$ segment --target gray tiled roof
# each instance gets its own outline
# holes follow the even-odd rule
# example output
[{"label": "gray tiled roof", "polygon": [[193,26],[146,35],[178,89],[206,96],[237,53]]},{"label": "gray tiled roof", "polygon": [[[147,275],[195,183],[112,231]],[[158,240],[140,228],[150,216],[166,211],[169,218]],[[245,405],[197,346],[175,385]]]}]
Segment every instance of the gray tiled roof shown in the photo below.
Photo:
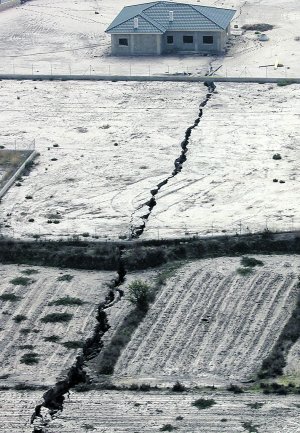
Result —
[{"label": "gray tiled roof", "polygon": [[[110,25],[106,31],[110,33],[164,33],[167,31],[177,31],[181,30],[192,31],[204,31],[225,30],[235,14],[235,10],[229,9],[209,7],[198,5],[194,5],[182,3],[177,3],[169,1],[157,1],[149,3],[125,7],[118,15]],[[139,17],[139,24],[138,29],[134,29],[134,18]],[[173,10],[174,19],[171,23],[169,20],[169,12]]]}]

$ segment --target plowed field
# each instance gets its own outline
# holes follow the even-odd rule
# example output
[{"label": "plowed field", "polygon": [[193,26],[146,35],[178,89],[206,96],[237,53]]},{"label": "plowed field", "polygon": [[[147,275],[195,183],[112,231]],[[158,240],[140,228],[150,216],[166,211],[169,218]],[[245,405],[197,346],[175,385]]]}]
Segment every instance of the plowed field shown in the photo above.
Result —
[{"label": "plowed field", "polygon": [[146,317],[121,355],[115,369],[116,379],[127,381],[132,379],[157,383],[179,380],[191,384],[220,384],[251,379],[260,367],[262,361],[270,352],[281,331],[291,314],[295,304],[298,290],[295,284],[300,270],[298,257],[288,256],[278,257],[262,256],[263,266],[254,268],[248,275],[240,275],[237,270],[240,266],[240,258],[223,258],[204,260],[192,263],[180,268],[161,291]]},{"label": "plowed field", "polygon": [[[57,377],[73,364],[79,348],[74,347],[74,344],[80,345],[92,331],[96,322],[96,309],[98,305],[105,297],[107,290],[105,283],[113,278],[113,273],[66,270],[62,271],[56,269],[34,267],[32,275],[24,274],[29,268],[25,266],[1,265],[0,272],[0,356],[1,373],[4,385],[13,385],[20,382],[53,385]],[[62,322],[57,321],[44,323],[42,319],[49,314],[70,314],[69,320]],[[52,303],[62,298],[68,297],[81,301],[82,305],[53,305]],[[24,356],[34,353],[37,355],[30,357],[29,363],[24,363]],[[71,342],[71,347],[65,347]],[[57,341],[52,341],[55,336]]]},{"label": "plowed field", "polygon": [[[284,397],[276,396],[248,395],[236,396],[223,393],[203,393],[178,395],[170,393],[158,393],[110,392],[98,391],[86,393],[72,394],[65,406],[64,412],[50,425],[49,433],[65,433],[84,432],[88,430],[104,433],[149,433],[159,432],[166,424],[171,424],[176,432],[189,433],[244,433],[248,431],[263,433],[300,433],[300,421],[297,395]],[[191,404],[199,398],[214,399],[216,403],[211,408],[200,410]],[[257,409],[253,408],[253,404],[258,404]],[[256,429],[249,430],[250,426]]]}]

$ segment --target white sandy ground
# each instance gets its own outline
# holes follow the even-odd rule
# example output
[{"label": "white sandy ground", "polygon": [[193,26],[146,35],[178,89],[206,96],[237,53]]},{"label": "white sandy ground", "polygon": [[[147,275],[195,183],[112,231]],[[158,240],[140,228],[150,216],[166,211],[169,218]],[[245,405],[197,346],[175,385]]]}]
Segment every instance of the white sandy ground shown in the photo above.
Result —
[{"label": "white sandy ground", "polygon": [[[121,355],[115,367],[113,379],[116,384],[145,383],[170,385],[178,380],[190,386],[205,385],[214,385],[221,386],[253,379],[260,368],[263,360],[267,357],[294,309],[298,293],[297,282],[300,269],[299,256],[256,256],[264,262],[264,266],[255,268],[250,275],[242,276],[236,272],[240,265],[240,258],[226,258],[208,259],[192,262],[178,269],[158,294],[145,319],[139,326]],[[300,362],[296,352],[293,357],[293,363]]]},{"label": "white sandy ground", "polygon": [[[77,393],[71,392],[70,399],[66,399],[63,412],[57,416],[47,429],[47,433],[79,433],[89,431],[86,426],[92,426],[97,433],[149,433],[158,432],[165,424],[170,424],[177,428],[177,432],[188,433],[243,433],[247,432],[242,423],[250,423],[257,427],[258,433],[300,433],[299,400],[298,395],[281,396],[265,395],[254,393],[249,393],[237,396],[228,393],[207,391],[177,395],[169,392],[146,392],[91,391],[84,393]],[[30,391],[0,391],[0,432],[32,433],[32,427],[30,421],[34,408],[42,399],[42,392]],[[191,404],[198,398],[213,399],[217,402],[211,408],[200,411]],[[261,409],[254,409],[248,404],[262,403]],[[181,416],[182,420],[175,420]]]},{"label": "white sandy ground", "polygon": [[[50,425],[47,431],[51,433],[70,433],[87,431],[86,426],[91,425],[97,433],[138,433],[143,432],[147,433],[158,432],[164,425],[169,424],[177,428],[175,432],[190,433],[244,433],[248,431],[242,423],[250,423],[255,426],[258,433],[300,433],[299,396],[265,396],[257,394],[245,394],[237,396],[228,393],[208,392],[203,392],[187,394],[163,393],[152,392],[148,393],[104,391],[95,391],[86,393],[71,394],[70,400],[66,402],[64,410]],[[217,403],[209,409],[199,410],[191,404],[198,398],[214,399]],[[262,408],[254,409],[248,405],[252,403],[262,403]],[[182,416],[181,420],[175,419]]]},{"label": "white sandy ground", "polygon": [[[33,234],[53,238],[85,233],[102,238],[128,237],[132,214],[150,198],[150,190],[172,173],[175,158],[179,156],[186,128],[192,125],[198,115],[199,103],[205,98],[206,90],[203,84],[169,83],[70,83],[12,82],[4,81],[0,83],[2,114],[1,144],[14,146],[14,140],[25,145],[35,139],[40,157],[30,175],[25,177],[21,187],[13,186],[1,203],[2,234],[30,238]],[[299,99],[296,86],[281,87],[266,85],[220,84],[205,108],[203,118],[197,128],[193,130],[185,164],[181,173],[162,188],[143,236],[149,238],[183,236],[187,234],[232,233],[262,230],[266,227],[278,230],[289,230],[300,226],[299,205],[300,200],[299,177]],[[148,212],[146,208],[134,214],[134,225],[141,224],[138,216]],[[273,153],[280,153],[283,160],[273,161]],[[273,178],[284,180],[285,184],[273,183]],[[57,224],[47,222],[56,220]]]},{"label": "white sandy ground", "polygon": [[[300,218],[299,207],[300,199],[299,166],[300,149],[299,144],[300,110],[300,100],[297,86],[280,88],[276,86],[223,84],[217,83],[217,90],[205,108],[199,127],[193,130],[183,171],[167,183],[156,197],[157,205],[153,210],[142,238],[169,237],[196,234],[244,233],[262,231],[267,228],[273,230],[292,230],[300,228]],[[280,153],[282,159],[278,161],[273,159],[275,153]],[[278,179],[277,184],[272,179]]]},{"label": "white sandy ground", "polygon": [[[51,237],[88,232],[92,236],[109,237],[128,236],[132,212],[149,198],[149,191],[172,172],[175,158],[181,153],[180,145],[186,129],[198,115],[200,101],[205,97],[206,89],[202,84],[142,83],[60,83],[0,82],[0,98],[2,109],[2,127],[0,135],[0,143],[9,146],[16,138],[19,145],[24,139],[24,146],[35,137],[37,151],[41,154],[29,177],[25,177],[21,187],[13,186],[1,203],[1,220],[12,227],[4,228],[3,233],[18,236],[30,236],[34,233]],[[49,220],[59,220],[59,224],[48,224]],[[34,218],[34,222],[29,223],[28,218]],[[26,199],[27,194],[34,198]]]},{"label": "white sandy ground", "polygon": [[[269,42],[259,42],[253,31],[239,36],[232,36],[231,47],[227,55],[213,58],[194,55],[162,56],[158,57],[130,57],[122,59],[110,55],[110,36],[103,32],[120,10],[127,5],[140,3],[136,0],[82,0],[78,1],[72,0],[33,0],[23,5],[0,13],[0,72],[39,73],[57,73],[140,74],[144,75],[185,72],[204,74],[212,63],[213,67],[223,66],[219,71],[220,75],[242,76],[246,75],[257,76],[295,77],[300,75],[300,68],[298,57],[300,42],[294,39],[300,35],[299,29],[300,19],[298,0],[203,0],[202,5],[235,8],[237,12],[232,24],[240,26],[244,24],[265,22],[275,25],[274,29],[268,32],[270,38]],[[258,66],[274,65],[276,57],[284,67],[275,70],[273,66],[266,69]],[[184,0],[188,3],[197,3],[196,0]]]},{"label": "white sandy ground", "polygon": [[[0,300],[0,353],[1,375],[9,375],[6,379],[0,379],[1,385],[13,385],[20,383],[36,384],[49,386],[54,384],[58,376],[63,376],[65,372],[73,363],[79,349],[67,349],[59,343],[70,341],[84,341],[91,334],[96,323],[95,318],[97,307],[104,298],[108,290],[106,284],[116,276],[110,272],[78,271],[65,269],[61,270],[53,268],[29,267],[38,271],[38,273],[28,276],[23,273],[29,266],[1,265],[0,272],[0,294],[13,293],[22,298],[16,302]],[[50,313],[61,313],[66,312],[74,315],[69,323],[43,323],[40,319]],[[79,298],[86,303],[80,306],[48,306],[50,302],[66,296]],[[38,354],[39,358],[38,364],[28,365],[20,363],[21,356],[32,351]],[[27,277],[34,281],[26,286],[11,284],[12,279],[20,276]],[[43,338],[58,335],[62,339],[57,343],[45,342]],[[12,318],[19,314],[25,315],[27,319],[17,324]],[[58,281],[58,277],[67,274],[74,276],[71,281]],[[23,334],[19,331],[25,328],[29,329],[31,333]],[[34,345],[33,350],[26,349],[19,346]]]},{"label": "white sandy ground", "polygon": [[42,396],[45,391],[15,391],[11,390],[7,391],[1,390],[0,397],[0,432],[5,433],[12,431],[16,433],[32,433],[33,428],[30,425],[30,420],[36,405],[42,401]]}]

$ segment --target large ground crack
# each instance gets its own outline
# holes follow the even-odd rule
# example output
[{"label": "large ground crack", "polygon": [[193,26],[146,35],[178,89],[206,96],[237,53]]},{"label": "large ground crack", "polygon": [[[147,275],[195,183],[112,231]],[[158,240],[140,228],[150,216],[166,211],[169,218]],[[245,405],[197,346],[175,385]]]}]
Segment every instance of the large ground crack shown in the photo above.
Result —
[{"label": "large ground crack", "polygon": [[119,264],[117,272],[117,276],[110,284],[108,293],[104,301],[98,305],[96,318],[97,322],[92,336],[85,341],[82,352],[76,359],[75,363],[70,368],[65,379],[58,382],[43,395],[43,402],[36,406],[31,418],[34,433],[45,433],[48,424],[58,411],[62,411],[64,403],[65,397],[73,387],[81,383],[89,383],[90,379],[85,370],[85,363],[90,360],[96,357],[103,347],[103,337],[110,328],[106,312],[105,310],[121,299],[124,293],[120,286],[124,283],[126,273],[122,259],[122,248],[119,249]]},{"label": "large ground crack", "polygon": [[[146,227],[147,222],[151,214],[153,209],[157,203],[156,196],[163,186],[167,184],[169,180],[176,176],[182,170],[183,166],[187,159],[188,146],[193,129],[197,127],[199,124],[203,115],[203,109],[206,105],[210,99],[215,89],[215,84],[211,81],[207,81],[203,83],[208,89],[205,99],[200,103],[198,116],[195,120],[193,124],[186,129],[185,133],[185,137],[181,144],[181,152],[178,158],[176,158],[174,164],[174,168],[171,174],[157,185],[150,191],[151,197],[148,201],[142,204],[133,212],[131,216],[131,220],[130,235],[131,239],[138,239],[143,233]],[[136,214],[143,209],[145,207],[145,213],[138,217],[138,222],[136,225],[134,221],[137,217]]]}]

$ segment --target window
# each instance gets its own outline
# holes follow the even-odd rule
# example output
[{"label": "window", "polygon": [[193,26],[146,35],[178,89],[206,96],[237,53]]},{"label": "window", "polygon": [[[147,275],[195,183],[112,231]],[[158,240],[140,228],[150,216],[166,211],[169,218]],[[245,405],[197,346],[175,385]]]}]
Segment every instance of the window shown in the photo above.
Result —
[{"label": "window", "polygon": [[173,36],[167,36],[167,44],[173,44],[174,40],[173,41]]},{"label": "window", "polygon": [[213,36],[203,36],[203,44],[213,44],[214,40],[213,42]]},{"label": "window", "polygon": [[119,41],[119,45],[122,46],[128,46],[128,39],[126,38],[120,38]]},{"label": "window", "polygon": [[193,42],[193,36],[183,36],[183,43],[190,44],[194,43]]}]

